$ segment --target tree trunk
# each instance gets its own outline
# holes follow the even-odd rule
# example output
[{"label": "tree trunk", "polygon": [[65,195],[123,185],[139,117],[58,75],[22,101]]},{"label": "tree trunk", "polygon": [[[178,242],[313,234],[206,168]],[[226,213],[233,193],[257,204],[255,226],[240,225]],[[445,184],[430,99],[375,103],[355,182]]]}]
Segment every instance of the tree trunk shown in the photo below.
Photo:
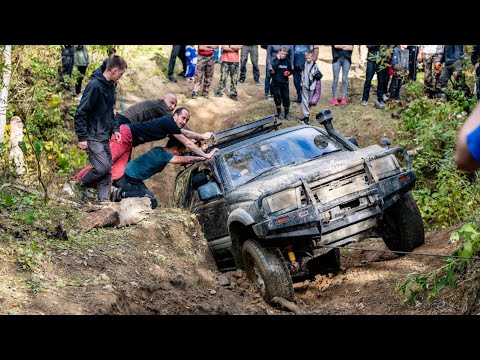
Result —
[{"label": "tree trunk", "polygon": [[14,116],[10,121],[10,160],[14,160],[17,175],[20,176],[25,173],[25,167],[22,149],[19,146],[19,142],[23,142],[23,130],[24,126],[22,121],[20,117]]},{"label": "tree trunk", "polygon": [[0,144],[4,142],[4,138],[6,125],[6,117],[8,101],[8,90],[10,82],[11,72],[11,45],[5,45],[3,52],[3,80],[1,85],[0,100]]}]

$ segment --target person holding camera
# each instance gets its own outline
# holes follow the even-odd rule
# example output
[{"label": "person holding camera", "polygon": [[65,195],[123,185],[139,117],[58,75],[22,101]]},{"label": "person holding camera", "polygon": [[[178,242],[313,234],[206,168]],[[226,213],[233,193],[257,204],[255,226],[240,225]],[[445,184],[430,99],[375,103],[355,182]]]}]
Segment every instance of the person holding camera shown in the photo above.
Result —
[{"label": "person holding camera", "polygon": [[316,84],[320,82],[322,75],[316,63],[313,59],[313,51],[309,50],[305,52],[305,61],[303,69],[301,73],[301,80],[300,84],[301,86],[302,110],[304,117],[299,120],[308,126],[309,122],[310,108],[312,104],[312,98],[318,85],[320,85],[320,89],[316,91],[321,91],[321,84]]}]

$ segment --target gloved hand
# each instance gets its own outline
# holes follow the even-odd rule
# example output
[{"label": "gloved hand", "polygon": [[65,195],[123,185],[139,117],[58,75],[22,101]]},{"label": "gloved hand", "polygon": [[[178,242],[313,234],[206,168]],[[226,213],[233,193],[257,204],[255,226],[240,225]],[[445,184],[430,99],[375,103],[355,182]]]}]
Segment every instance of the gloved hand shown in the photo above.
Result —
[{"label": "gloved hand", "polygon": [[290,71],[286,70],[286,72],[285,70],[283,74],[285,75],[283,76],[289,76],[291,74]]}]

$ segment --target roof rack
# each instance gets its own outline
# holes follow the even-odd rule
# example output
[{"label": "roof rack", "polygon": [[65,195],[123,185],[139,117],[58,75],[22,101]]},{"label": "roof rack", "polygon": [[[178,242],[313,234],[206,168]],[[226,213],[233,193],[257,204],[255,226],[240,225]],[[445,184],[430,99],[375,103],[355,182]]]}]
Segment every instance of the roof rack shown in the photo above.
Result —
[{"label": "roof rack", "polygon": [[277,121],[274,115],[270,115],[261,119],[218,132],[213,134],[213,144],[210,146],[213,147],[223,148],[232,145],[254,135],[257,136],[268,132],[277,129],[282,123]]}]

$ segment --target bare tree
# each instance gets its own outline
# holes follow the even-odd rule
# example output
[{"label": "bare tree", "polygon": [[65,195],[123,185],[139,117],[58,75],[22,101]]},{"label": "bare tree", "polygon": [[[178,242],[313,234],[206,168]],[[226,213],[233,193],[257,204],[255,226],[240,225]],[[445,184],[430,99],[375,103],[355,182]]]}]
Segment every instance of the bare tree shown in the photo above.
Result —
[{"label": "bare tree", "polygon": [[23,133],[24,125],[20,117],[17,116],[13,116],[10,121],[10,160],[14,161],[17,176],[25,175],[25,165],[23,156],[23,152],[19,144],[23,141]]},{"label": "bare tree", "polygon": [[3,51],[3,80],[1,85],[0,100],[0,143],[4,143],[4,139],[6,124],[6,117],[8,101],[8,90],[10,82],[11,74],[11,45],[5,45]]}]

